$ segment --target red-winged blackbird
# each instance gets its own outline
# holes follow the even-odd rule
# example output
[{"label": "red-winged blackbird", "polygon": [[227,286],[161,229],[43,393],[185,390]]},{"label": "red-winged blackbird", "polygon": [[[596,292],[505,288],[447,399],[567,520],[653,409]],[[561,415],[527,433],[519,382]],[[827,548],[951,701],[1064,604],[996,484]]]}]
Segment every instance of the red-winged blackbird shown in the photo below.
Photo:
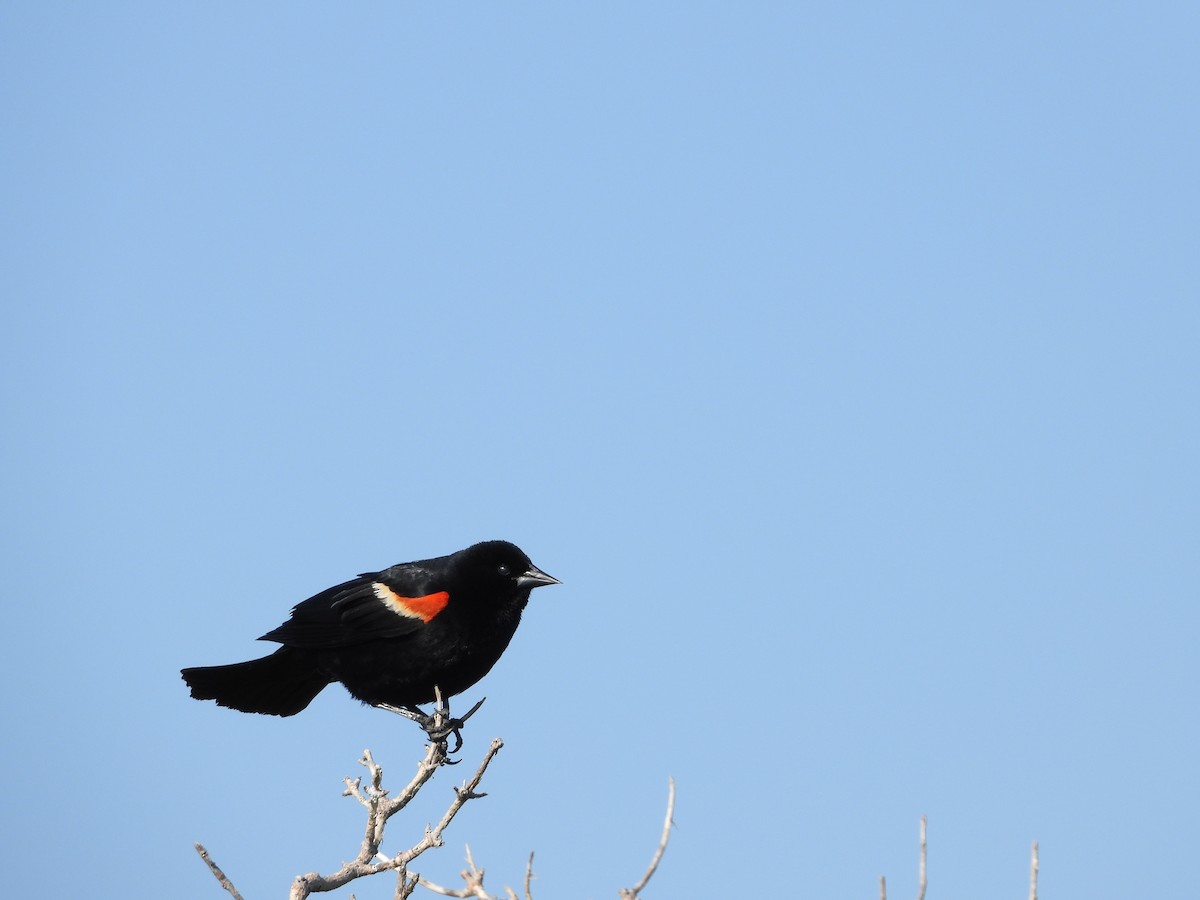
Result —
[{"label": "red-winged blackbird", "polygon": [[309,598],[293,608],[290,620],[260,638],[284,645],[268,657],[231,665],[182,669],[192,697],[242,711],[287,716],[301,712],[328,683],[341,682],[353,696],[367,704],[411,709],[435,699],[435,686],[445,698],[468,689],[488,673],[511,641],[533,588],[561,582],[538,569],[519,548],[505,541],[489,541],[443,557],[396,565],[379,572],[367,573]]}]

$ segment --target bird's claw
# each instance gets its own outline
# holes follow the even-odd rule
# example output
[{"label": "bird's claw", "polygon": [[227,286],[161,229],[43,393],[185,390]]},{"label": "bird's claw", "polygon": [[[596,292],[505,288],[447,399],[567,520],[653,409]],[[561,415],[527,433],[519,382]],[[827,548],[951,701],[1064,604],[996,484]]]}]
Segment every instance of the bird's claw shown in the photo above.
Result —
[{"label": "bird's claw", "polygon": [[[459,752],[463,745],[461,730],[467,721],[482,705],[486,697],[477,702],[461,717],[450,717],[448,705],[444,701],[439,691],[435,689],[437,699],[433,714],[428,714],[416,707],[399,707],[384,703],[376,704],[377,707],[403,716],[417,723],[426,733],[432,743],[441,747],[447,765],[457,764],[458,760],[448,759],[449,755]],[[448,747],[449,739],[452,735],[455,742],[453,749]]]},{"label": "bird's claw", "polygon": [[[420,724],[432,741],[444,747],[448,744],[448,739],[453,735],[455,742],[454,748],[443,751],[448,755],[459,752],[463,744],[461,730],[467,721],[482,705],[486,698],[482,698],[471,707],[466,714],[460,717],[450,717],[448,706],[443,706],[439,695],[439,701],[432,715],[427,715]],[[447,764],[457,764],[457,760],[446,759]]]}]

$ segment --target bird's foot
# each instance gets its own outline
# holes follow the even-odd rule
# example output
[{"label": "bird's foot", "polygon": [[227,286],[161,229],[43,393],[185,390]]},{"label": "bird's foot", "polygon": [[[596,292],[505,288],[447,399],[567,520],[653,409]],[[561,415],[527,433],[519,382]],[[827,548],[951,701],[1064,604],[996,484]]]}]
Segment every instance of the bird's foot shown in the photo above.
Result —
[{"label": "bird's foot", "polygon": [[[476,702],[462,717],[451,717],[448,705],[437,688],[435,688],[436,702],[432,713],[428,714],[417,707],[396,706],[384,703],[374,704],[378,708],[401,715],[417,723],[426,733],[434,744],[440,746],[446,756],[458,752],[462,746],[461,730],[467,721],[482,705],[486,697]],[[455,744],[453,748],[447,748],[450,736],[454,737]],[[451,765],[457,764],[458,760],[451,760],[447,758],[444,763]]]}]

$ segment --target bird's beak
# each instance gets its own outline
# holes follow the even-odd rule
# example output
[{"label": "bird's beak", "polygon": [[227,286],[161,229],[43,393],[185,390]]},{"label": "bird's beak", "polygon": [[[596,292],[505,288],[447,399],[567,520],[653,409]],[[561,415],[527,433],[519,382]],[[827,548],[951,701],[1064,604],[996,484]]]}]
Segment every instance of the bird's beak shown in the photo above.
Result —
[{"label": "bird's beak", "polygon": [[562,584],[559,580],[538,569],[536,566],[530,565],[529,569],[517,578],[517,585],[521,588],[532,588],[549,585],[558,584]]}]

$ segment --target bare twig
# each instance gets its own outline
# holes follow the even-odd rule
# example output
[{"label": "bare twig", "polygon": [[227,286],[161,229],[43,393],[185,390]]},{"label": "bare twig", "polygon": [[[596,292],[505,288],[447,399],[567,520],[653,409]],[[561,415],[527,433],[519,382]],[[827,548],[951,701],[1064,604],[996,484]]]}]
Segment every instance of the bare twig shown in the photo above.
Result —
[{"label": "bare twig", "polygon": [[466,845],[466,856],[468,868],[461,871],[460,875],[466,883],[464,887],[456,889],[447,888],[422,878],[420,882],[422,886],[434,892],[448,897],[459,898],[478,898],[478,900],[497,900],[488,894],[483,884],[484,871],[477,866],[473,858],[469,845]]},{"label": "bare twig", "polygon": [[[419,883],[427,889],[443,896],[455,898],[477,898],[477,900],[502,900],[500,898],[487,892],[483,885],[484,870],[476,865],[469,846],[465,849],[468,868],[459,873],[466,883],[463,888],[449,888],[421,877]],[[530,885],[532,878],[532,865],[533,853],[531,852],[525,875],[525,900],[532,900]],[[505,893],[507,900],[521,900],[512,888],[506,886]]]},{"label": "bare twig", "polygon": [[229,892],[235,900],[243,900],[240,894],[228,878],[212,859],[204,846],[197,841],[194,845],[196,850],[202,859],[223,888]]},{"label": "bare twig", "polygon": [[[918,900],[924,900],[927,887],[927,816],[922,816],[920,822],[920,836]],[[1029,900],[1038,900],[1039,847],[1037,841],[1033,841],[1031,849]],[[880,900],[886,900],[886,879],[881,875],[879,882],[879,894]]]},{"label": "bare twig", "polygon": [[419,880],[419,884],[426,889],[443,896],[465,898],[473,895],[469,888],[458,889],[448,888],[422,877]]},{"label": "bare twig", "polygon": [[443,896],[465,900],[472,898],[479,900],[500,900],[487,892],[482,884],[476,880],[476,876],[464,869],[462,875],[468,882],[463,888],[448,888],[422,878],[419,883],[423,887],[433,892]]},{"label": "bare twig", "polygon": [[467,886],[479,900],[492,900],[483,886],[484,870],[477,866],[474,859],[469,845],[465,845],[465,853],[468,864],[468,869],[463,871],[460,876],[467,882]]},{"label": "bare twig", "polygon": [[1039,850],[1038,842],[1036,840],[1032,842],[1030,872],[1030,885],[1029,900],[1037,900],[1038,894]]},{"label": "bare twig", "polygon": [[636,900],[655,872],[665,852],[673,823],[673,814],[675,802],[675,783],[673,778],[668,779],[668,799],[663,828],[659,843],[648,867],[641,879],[633,888],[625,888],[619,889],[620,900]]},{"label": "bare twig", "polygon": [[919,865],[919,879],[917,900],[924,900],[927,886],[926,868],[927,858],[927,843],[926,839],[927,817],[923,815],[920,821],[920,842]]},{"label": "bare twig", "polygon": [[368,814],[364,837],[357,856],[331,875],[325,876],[312,872],[296,877],[290,895],[291,900],[304,900],[313,893],[334,890],[355,879],[385,871],[400,870],[396,896],[403,898],[411,894],[415,881],[410,884],[405,874],[408,864],[430,848],[443,845],[442,834],[466,802],[486,795],[476,791],[488,766],[504,743],[495,738],[472,778],[461,788],[455,788],[455,797],[436,826],[427,829],[423,838],[407,850],[390,857],[379,853],[387,821],[409,803],[440,767],[447,762],[447,750],[445,742],[430,743],[412,781],[394,798],[389,799],[382,785],[382,770],[367,749],[360,762],[369,772],[369,784],[364,787],[359,779],[346,779],[347,788],[343,795],[354,797],[367,808]]},{"label": "bare twig", "polygon": [[534,851],[531,850],[527,863],[524,882],[524,896],[525,900],[532,900],[531,883],[533,876],[533,872],[532,868],[534,855]]},{"label": "bare twig", "polygon": [[[408,877],[407,866],[400,866],[397,870],[397,884],[394,896],[394,900],[406,900],[413,893],[418,882],[418,876]],[[353,893],[350,897],[353,899]]]}]

